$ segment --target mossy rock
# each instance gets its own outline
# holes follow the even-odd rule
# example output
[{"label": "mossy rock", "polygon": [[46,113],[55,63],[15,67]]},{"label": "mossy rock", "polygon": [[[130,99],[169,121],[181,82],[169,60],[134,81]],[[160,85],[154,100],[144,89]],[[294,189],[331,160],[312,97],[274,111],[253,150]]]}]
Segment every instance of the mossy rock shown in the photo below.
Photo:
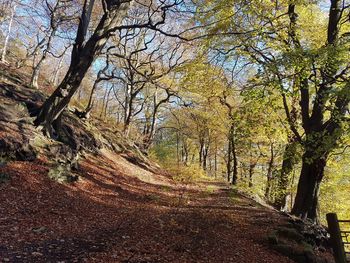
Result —
[{"label": "mossy rock", "polygon": [[310,244],[304,241],[301,241],[301,245],[304,251],[307,252],[312,252],[313,254],[313,246]]},{"label": "mossy rock", "polygon": [[272,247],[278,252],[299,263],[313,263],[318,262],[315,260],[317,260],[313,250],[305,249],[291,245],[287,244],[278,244]]},{"label": "mossy rock", "polygon": [[303,240],[305,239],[303,235],[299,232],[298,231],[297,229],[293,228],[284,227],[280,227],[278,228],[277,229],[278,235],[295,241],[299,243]]},{"label": "mossy rock", "polygon": [[308,243],[306,237],[296,229],[292,227],[282,226],[276,229],[268,234],[267,238],[273,249],[282,254],[295,261],[299,263],[313,263],[317,262],[317,258],[315,254],[314,255],[314,250],[312,244]]},{"label": "mossy rock", "polygon": [[282,254],[287,256],[291,258],[292,257],[295,255],[295,251],[294,251],[293,247],[287,244],[278,244],[273,247],[274,249]]},{"label": "mossy rock", "polygon": [[75,182],[80,178],[72,173],[71,174],[70,168],[65,165],[59,165],[55,167],[50,169],[48,174],[49,178],[56,181],[60,183],[70,183]]},{"label": "mossy rock", "polygon": [[12,177],[8,174],[2,173],[0,173],[0,184],[7,183],[11,178]]},{"label": "mossy rock", "polygon": [[268,242],[272,245],[276,245],[280,242],[279,241],[277,234],[277,231],[274,231],[269,233],[267,239],[268,237]]},{"label": "mossy rock", "polygon": [[16,151],[15,155],[17,160],[26,161],[32,161],[36,159],[37,157],[37,152],[31,145],[27,145],[25,146],[17,151]]}]

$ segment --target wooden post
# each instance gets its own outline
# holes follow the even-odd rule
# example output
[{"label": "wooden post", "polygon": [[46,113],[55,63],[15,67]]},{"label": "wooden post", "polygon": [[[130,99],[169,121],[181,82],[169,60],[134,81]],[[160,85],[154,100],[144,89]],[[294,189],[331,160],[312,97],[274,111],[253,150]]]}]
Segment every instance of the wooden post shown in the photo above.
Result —
[{"label": "wooden post", "polygon": [[328,213],[326,216],[328,225],[328,229],[330,234],[330,240],[333,248],[333,252],[336,263],[345,263],[347,262],[346,257],[344,246],[342,239],[341,232],[338,221],[337,214],[333,213]]}]

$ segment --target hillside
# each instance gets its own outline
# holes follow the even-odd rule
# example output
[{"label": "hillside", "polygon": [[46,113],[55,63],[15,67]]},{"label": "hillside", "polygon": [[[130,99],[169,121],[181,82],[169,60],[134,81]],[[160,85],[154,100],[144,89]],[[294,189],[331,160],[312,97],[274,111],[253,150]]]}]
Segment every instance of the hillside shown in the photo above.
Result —
[{"label": "hillside", "polygon": [[[68,110],[64,115],[64,126],[74,138],[66,142],[60,142],[45,138],[39,130],[34,128],[30,114],[36,110],[45,97],[42,92],[26,87],[26,75],[3,67],[0,85],[0,152],[1,156],[0,173],[0,261],[5,262],[241,262],[286,262],[309,262],[316,262],[315,252],[320,256],[317,262],[332,262],[328,253],[310,250],[310,245],[294,240],[288,233],[293,233],[297,221],[274,210],[264,206],[232,190],[228,184],[217,180],[203,180],[184,185],[174,181],[170,175],[148,159],[134,144],[126,139],[115,129],[100,121],[81,120]],[[283,242],[273,237],[283,233],[288,225],[287,235],[279,237]],[[289,258],[277,252],[288,254]]]}]

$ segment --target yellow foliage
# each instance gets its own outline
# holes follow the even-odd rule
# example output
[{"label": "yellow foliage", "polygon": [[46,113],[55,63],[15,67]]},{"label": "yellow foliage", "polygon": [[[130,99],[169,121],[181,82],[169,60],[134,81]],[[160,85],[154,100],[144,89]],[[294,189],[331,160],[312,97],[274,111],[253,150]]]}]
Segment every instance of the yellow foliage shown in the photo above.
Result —
[{"label": "yellow foliage", "polygon": [[195,164],[191,164],[187,166],[182,164],[174,164],[167,168],[167,169],[172,175],[174,180],[181,183],[186,184],[194,183],[194,182],[207,177],[207,176],[205,172],[199,165]]}]

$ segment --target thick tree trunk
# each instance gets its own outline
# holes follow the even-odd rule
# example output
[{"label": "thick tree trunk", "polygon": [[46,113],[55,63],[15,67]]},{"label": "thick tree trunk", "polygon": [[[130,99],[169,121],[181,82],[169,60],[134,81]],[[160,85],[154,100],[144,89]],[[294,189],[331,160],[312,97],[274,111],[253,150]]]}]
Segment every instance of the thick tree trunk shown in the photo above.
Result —
[{"label": "thick tree trunk", "polygon": [[287,201],[289,193],[288,194],[288,189],[290,182],[290,176],[293,170],[294,166],[298,161],[298,156],[297,149],[298,145],[297,138],[294,136],[289,138],[283,154],[283,158],[282,165],[280,172],[278,175],[277,188],[275,203],[275,207],[283,211],[287,210]]},{"label": "thick tree trunk", "polygon": [[318,201],[319,196],[320,184],[324,175],[324,171],[326,164],[326,158],[317,158],[313,159],[314,151],[308,151],[303,155],[302,162],[302,168],[298,184],[297,193],[295,198],[295,202],[291,213],[302,218],[308,218],[316,222],[318,217],[317,215]]},{"label": "thick tree trunk", "polygon": [[34,122],[35,126],[43,125],[44,129],[44,133],[48,136],[55,138],[57,135],[54,131],[52,125],[54,122],[61,114],[68,104],[71,99],[78,88],[86,72],[90,66],[92,62],[86,59],[79,62],[77,65],[73,64],[68,71],[63,81],[54,92],[44,103],[41,108],[40,112]]}]

